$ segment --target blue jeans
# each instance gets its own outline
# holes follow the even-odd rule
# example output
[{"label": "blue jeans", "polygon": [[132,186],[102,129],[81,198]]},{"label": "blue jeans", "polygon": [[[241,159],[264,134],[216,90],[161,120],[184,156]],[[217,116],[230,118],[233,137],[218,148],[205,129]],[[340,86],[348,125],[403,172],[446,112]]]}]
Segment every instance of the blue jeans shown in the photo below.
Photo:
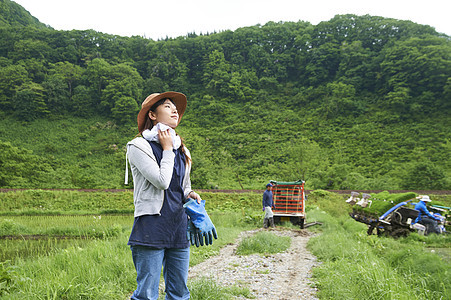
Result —
[{"label": "blue jeans", "polygon": [[426,227],[426,235],[433,233],[440,233],[440,231],[438,227],[438,222],[428,216],[422,216],[422,220],[418,222]]},{"label": "blue jeans", "polygon": [[171,300],[184,300],[190,298],[190,293],[188,289],[187,284],[189,265],[189,257],[190,255],[189,248],[177,249],[158,249],[142,246],[133,245],[131,247],[133,260],[137,274],[137,288],[131,297],[134,300],[141,300],[148,299],[157,300],[159,296],[159,285],[162,266],[165,285],[166,299]]}]

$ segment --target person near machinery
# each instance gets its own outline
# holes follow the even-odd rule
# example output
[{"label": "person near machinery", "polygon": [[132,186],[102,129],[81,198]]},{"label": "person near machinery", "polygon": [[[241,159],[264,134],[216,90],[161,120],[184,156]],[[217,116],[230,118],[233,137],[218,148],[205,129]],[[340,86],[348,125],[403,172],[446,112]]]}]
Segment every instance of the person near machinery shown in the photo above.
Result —
[{"label": "person near machinery", "polygon": [[275,227],[274,225],[274,221],[272,209],[276,208],[275,207],[273,200],[272,187],[272,185],[273,184],[269,183],[266,185],[266,189],[263,194],[263,198],[262,203],[264,213],[265,212],[263,225],[265,229],[269,227],[270,225],[273,229]]},{"label": "person near machinery", "polygon": [[426,202],[431,202],[430,196],[424,195],[420,196],[419,200],[421,200],[415,205],[415,209],[419,212],[418,216],[413,224],[418,223],[424,225],[426,228],[426,233],[440,233],[440,230],[438,226],[438,221],[440,221],[440,219],[432,214],[432,213],[428,211],[426,204]]}]

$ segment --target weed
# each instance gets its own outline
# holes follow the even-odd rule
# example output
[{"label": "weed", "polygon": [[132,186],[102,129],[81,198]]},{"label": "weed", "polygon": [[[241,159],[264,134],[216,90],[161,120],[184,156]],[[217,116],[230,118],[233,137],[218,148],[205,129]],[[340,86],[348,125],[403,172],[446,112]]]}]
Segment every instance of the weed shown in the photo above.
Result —
[{"label": "weed", "polygon": [[[334,218],[317,210],[312,210],[309,216],[325,223],[321,228],[322,234],[312,238],[308,244],[308,248],[323,262],[320,267],[314,269],[314,279],[319,289],[319,296],[326,299],[451,299],[451,277],[449,272],[451,264],[445,261],[439,256],[424,247],[429,242],[428,238],[412,236],[408,238],[396,240],[392,239],[366,235],[364,225],[344,216],[338,218]],[[436,243],[437,237],[431,237],[431,242]],[[421,239],[424,242],[406,242]]]},{"label": "weed", "polygon": [[232,299],[235,297],[243,296],[249,298],[251,294],[248,288],[243,287],[234,285],[230,286],[219,286],[212,278],[206,277],[202,277],[197,279],[189,284],[189,287],[191,295],[190,299],[197,300],[205,300],[212,299],[210,300],[223,299]]},{"label": "weed", "polygon": [[282,252],[286,250],[290,247],[291,241],[291,237],[284,237],[278,236],[272,233],[266,232],[259,232],[253,236],[245,238],[241,241],[236,251],[237,255],[247,255],[255,253],[266,255],[271,254]]}]

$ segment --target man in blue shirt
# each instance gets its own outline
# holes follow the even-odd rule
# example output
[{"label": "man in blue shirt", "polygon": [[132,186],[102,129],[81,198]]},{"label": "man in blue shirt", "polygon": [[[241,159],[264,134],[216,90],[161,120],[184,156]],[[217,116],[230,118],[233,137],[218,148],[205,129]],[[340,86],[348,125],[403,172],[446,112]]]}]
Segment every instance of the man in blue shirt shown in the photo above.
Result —
[{"label": "man in blue shirt", "polygon": [[264,228],[268,228],[268,224],[269,225],[273,228],[275,227],[274,222],[272,208],[276,208],[275,207],[273,200],[273,195],[271,189],[273,184],[269,183],[266,185],[266,189],[263,194],[263,202],[262,200],[263,211],[265,212],[264,221]]},{"label": "man in blue shirt", "polygon": [[419,211],[419,214],[414,223],[418,223],[424,225],[426,228],[426,234],[433,233],[440,233],[440,228],[439,230],[437,221],[440,221],[440,219],[436,217],[431,213],[428,210],[426,206],[426,202],[431,202],[431,200],[428,195],[424,195],[419,199],[420,201],[415,206],[415,210]]}]

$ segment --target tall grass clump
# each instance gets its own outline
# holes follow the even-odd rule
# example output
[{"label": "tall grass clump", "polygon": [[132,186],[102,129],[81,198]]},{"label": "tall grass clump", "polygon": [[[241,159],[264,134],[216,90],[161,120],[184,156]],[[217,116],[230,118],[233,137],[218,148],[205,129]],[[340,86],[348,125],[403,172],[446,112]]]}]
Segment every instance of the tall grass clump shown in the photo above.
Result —
[{"label": "tall grass clump", "polygon": [[236,251],[237,254],[242,255],[247,255],[256,253],[265,255],[277,253],[285,251],[290,247],[291,243],[291,237],[278,236],[272,233],[268,232],[259,232],[251,237],[244,238],[240,243]]}]

